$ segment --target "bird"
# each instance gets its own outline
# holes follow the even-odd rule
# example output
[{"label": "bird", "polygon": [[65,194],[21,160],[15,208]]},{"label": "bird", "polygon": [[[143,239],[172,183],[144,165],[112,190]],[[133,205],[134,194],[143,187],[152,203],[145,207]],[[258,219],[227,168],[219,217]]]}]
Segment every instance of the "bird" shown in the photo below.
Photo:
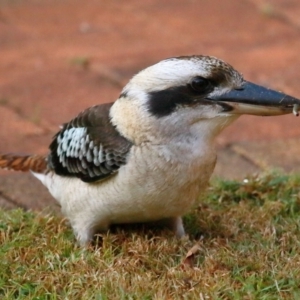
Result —
[{"label": "bird", "polygon": [[268,116],[285,114],[295,112],[300,104],[300,100],[285,94],[245,80],[242,75],[229,64],[213,56],[193,55],[167,58],[139,72],[133,76],[122,90],[118,99],[113,102],[92,106],[81,112],[69,122],[64,124],[52,139],[47,155],[30,155],[0,154],[0,168],[19,171],[29,171],[46,186],[51,194],[60,204],[62,212],[68,219],[79,244],[85,247],[91,243],[96,233],[106,231],[114,224],[150,222],[164,220],[177,237],[181,237],[185,235],[182,217],[189,212],[199,195],[205,191],[215,166],[217,157],[214,142],[215,138],[222,130],[244,114]]}]

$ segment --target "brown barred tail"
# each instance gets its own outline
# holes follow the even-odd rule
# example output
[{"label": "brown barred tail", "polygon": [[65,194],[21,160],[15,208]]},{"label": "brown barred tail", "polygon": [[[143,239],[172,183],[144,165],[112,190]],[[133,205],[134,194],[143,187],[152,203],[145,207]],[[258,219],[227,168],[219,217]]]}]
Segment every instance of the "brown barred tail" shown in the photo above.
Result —
[{"label": "brown barred tail", "polygon": [[31,170],[31,171],[35,172],[40,173],[44,172],[47,168],[47,161],[46,156],[36,155],[28,155],[8,154],[0,155],[0,168],[4,169],[11,170],[26,172]]}]

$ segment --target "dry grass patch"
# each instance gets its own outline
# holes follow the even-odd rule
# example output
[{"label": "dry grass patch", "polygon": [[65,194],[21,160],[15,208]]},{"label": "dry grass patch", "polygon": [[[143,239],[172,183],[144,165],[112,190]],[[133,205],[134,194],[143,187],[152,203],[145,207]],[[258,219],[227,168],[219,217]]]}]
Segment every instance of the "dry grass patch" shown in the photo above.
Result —
[{"label": "dry grass patch", "polygon": [[126,228],[118,227],[114,232],[98,236],[98,246],[82,249],[75,245],[73,236],[67,222],[57,217],[19,210],[7,211],[0,211],[0,299],[7,299],[300,299],[300,177],[275,174],[261,177],[253,177],[242,183],[231,181],[217,181],[213,183],[205,198],[199,200],[199,205],[184,219],[190,239],[176,240],[170,232],[141,225]]}]

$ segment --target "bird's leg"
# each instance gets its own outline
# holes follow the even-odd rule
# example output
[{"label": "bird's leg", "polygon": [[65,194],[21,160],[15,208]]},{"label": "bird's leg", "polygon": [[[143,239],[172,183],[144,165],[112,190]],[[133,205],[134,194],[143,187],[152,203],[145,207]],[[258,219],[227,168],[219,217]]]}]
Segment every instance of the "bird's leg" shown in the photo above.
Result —
[{"label": "bird's leg", "polygon": [[180,238],[184,236],[185,234],[185,232],[182,219],[181,217],[171,217],[173,218],[168,218],[164,220],[164,224],[175,233],[178,238]]},{"label": "bird's leg", "polygon": [[94,236],[97,232],[103,231],[107,231],[108,229],[108,224],[105,222],[99,223],[98,221],[97,223],[93,222],[89,222],[83,218],[81,219],[79,218],[71,223],[72,227],[78,243],[83,247],[87,247],[93,240]]}]

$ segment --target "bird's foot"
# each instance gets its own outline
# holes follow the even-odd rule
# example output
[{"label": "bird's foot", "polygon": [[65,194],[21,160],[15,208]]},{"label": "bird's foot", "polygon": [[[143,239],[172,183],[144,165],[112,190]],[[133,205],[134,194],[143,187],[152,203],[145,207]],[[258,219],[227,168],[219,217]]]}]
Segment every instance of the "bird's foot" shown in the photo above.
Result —
[{"label": "bird's foot", "polygon": [[87,247],[93,243],[94,239],[94,235],[99,232],[108,230],[108,226],[106,223],[100,224],[90,224],[82,222],[78,222],[74,224],[72,224],[72,226],[73,230],[76,237],[77,241],[81,247]]},{"label": "bird's foot", "polygon": [[176,235],[179,238],[183,238],[181,237],[185,236],[185,232],[182,219],[181,217],[171,217],[173,218],[168,218],[164,220],[164,222],[168,228],[172,230]]}]

